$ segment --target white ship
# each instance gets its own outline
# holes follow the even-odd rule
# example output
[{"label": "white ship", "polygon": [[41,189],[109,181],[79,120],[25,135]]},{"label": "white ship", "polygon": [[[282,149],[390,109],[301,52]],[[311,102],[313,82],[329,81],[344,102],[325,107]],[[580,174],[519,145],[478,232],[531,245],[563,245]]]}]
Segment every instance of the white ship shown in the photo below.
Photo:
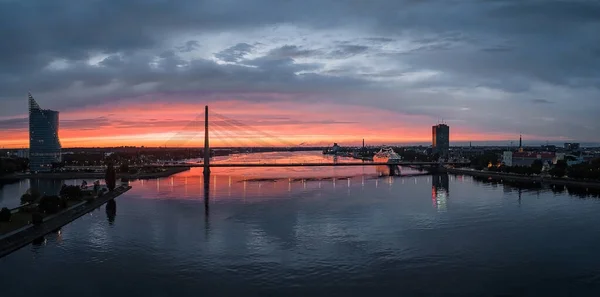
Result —
[{"label": "white ship", "polygon": [[397,163],[401,161],[401,156],[396,153],[392,148],[387,147],[383,147],[381,150],[374,155],[373,160],[375,162]]}]

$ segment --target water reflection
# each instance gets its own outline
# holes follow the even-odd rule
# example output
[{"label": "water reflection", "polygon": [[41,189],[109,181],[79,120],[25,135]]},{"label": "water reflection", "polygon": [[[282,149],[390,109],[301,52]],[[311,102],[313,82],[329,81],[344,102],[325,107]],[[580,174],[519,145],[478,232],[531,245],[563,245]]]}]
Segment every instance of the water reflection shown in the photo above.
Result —
[{"label": "water reflection", "polygon": [[64,180],[50,179],[30,179],[30,185],[31,189],[37,190],[42,196],[46,195],[47,196],[58,195],[63,184],[64,184]]},{"label": "water reflection", "polygon": [[[5,184],[3,188],[0,191],[0,207],[6,207],[13,208],[19,206],[21,203],[20,197],[29,189],[37,191],[42,195],[58,195],[63,184],[72,185],[81,185],[82,179],[65,180],[57,179],[24,179]],[[90,179],[84,179],[88,184],[92,184],[94,180]]]},{"label": "water reflection", "polygon": [[478,183],[479,183],[494,187],[502,187],[503,193],[517,193],[520,198],[523,193],[533,193],[538,196],[546,192],[551,192],[556,195],[565,194],[576,197],[583,198],[600,198],[600,189],[594,188],[589,188],[578,186],[571,186],[548,184],[544,184],[537,182],[510,181],[504,180],[498,180],[481,177],[470,177],[470,179]]},{"label": "water reflection", "polygon": [[39,247],[40,246],[45,245],[47,241],[46,237],[42,236],[43,237],[35,238],[37,239],[33,240],[32,245]]},{"label": "water reflection", "polygon": [[432,194],[431,194],[433,205],[435,208],[441,211],[445,211],[447,207],[447,201],[449,197],[449,174],[440,174],[438,175],[431,175],[432,190]]},{"label": "water reflection", "polygon": [[[37,250],[39,257],[32,257],[32,248],[26,248],[0,260],[0,266],[16,268],[0,270],[6,296],[33,296],[40,290],[53,291],[55,295],[72,296],[82,289],[72,284],[88,284],[90,275],[96,275],[95,282],[120,286],[103,286],[103,291],[87,290],[86,297],[117,295],[125,291],[138,291],[144,295],[189,296],[202,292],[212,296],[237,296],[245,294],[260,296],[331,296],[334,287],[339,296],[371,295],[436,296],[523,296],[524,288],[533,295],[556,296],[557,288],[577,288],[576,296],[597,296],[595,272],[600,263],[597,255],[600,200],[568,199],[567,193],[591,193],[585,189],[579,191],[565,187],[532,187],[475,181],[472,177],[440,175],[400,177],[378,177],[375,172],[343,175],[338,172],[329,176],[306,177],[306,171],[283,170],[263,176],[245,175],[237,171],[214,171],[207,177],[199,169],[159,180],[132,181],[133,189],[119,198],[119,223],[109,227],[117,209],[107,203],[106,214],[91,213],[64,227],[65,240],[59,242],[49,235],[47,244]],[[526,206],[519,208],[514,191],[520,191]],[[33,279],[35,287],[28,285]]]},{"label": "water reflection", "polygon": [[[210,172],[204,172],[203,175],[203,180],[204,188],[203,195],[204,205],[205,227],[205,231],[207,237],[210,229],[209,214],[209,209],[210,187]],[[231,188],[231,182],[230,182],[228,187]],[[215,177],[215,187],[216,185],[216,175]],[[231,180],[231,178],[228,179]]]},{"label": "water reflection", "polygon": [[107,217],[109,224],[109,225],[113,225],[115,220],[116,216],[117,207],[115,199],[113,199],[108,201],[105,208]]},{"label": "water reflection", "polygon": [[398,166],[376,165],[378,166],[374,166],[377,174],[377,176],[381,177],[386,176],[400,176],[402,172],[400,167]]}]

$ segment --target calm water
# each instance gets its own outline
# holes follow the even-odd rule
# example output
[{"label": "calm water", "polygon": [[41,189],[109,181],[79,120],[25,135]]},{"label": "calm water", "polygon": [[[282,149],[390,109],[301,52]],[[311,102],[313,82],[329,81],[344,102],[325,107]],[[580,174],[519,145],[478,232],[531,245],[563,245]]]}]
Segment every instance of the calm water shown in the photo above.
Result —
[{"label": "calm water", "polygon": [[[117,213],[107,213],[104,207],[64,227],[59,234],[47,236],[45,243],[26,247],[0,260],[0,286],[3,296],[115,296],[137,292],[142,296],[362,296],[366,295],[407,296],[600,296],[600,200],[567,189],[522,188],[476,181],[469,177],[451,176],[380,177],[375,167],[355,168],[229,169],[213,169],[207,198],[200,168],[165,179],[132,182],[133,189],[117,199]],[[0,206],[18,204],[18,196],[31,185],[28,181],[5,186],[0,192]],[[323,158],[316,153],[264,154],[259,158]],[[35,186],[51,191],[61,183],[34,182]]]}]

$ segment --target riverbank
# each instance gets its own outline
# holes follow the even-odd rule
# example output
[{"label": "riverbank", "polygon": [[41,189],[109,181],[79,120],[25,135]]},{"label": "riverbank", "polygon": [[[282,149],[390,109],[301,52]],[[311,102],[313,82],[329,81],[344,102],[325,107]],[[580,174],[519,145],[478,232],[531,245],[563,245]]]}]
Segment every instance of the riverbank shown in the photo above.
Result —
[{"label": "riverbank", "polygon": [[600,189],[600,182],[592,181],[585,181],[570,179],[535,176],[530,176],[515,174],[498,172],[486,171],[473,170],[461,168],[449,168],[445,170],[452,174],[458,174],[482,177],[498,180],[503,180],[519,182],[532,182],[549,184],[553,185],[572,186],[590,188]]},{"label": "riverbank", "polygon": [[[0,180],[11,181],[17,181],[21,179],[33,178],[38,179],[104,179],[106,173],[102,172],[52,172],[54,173],[20,174],[15,174],[3,176],[0,176]],[[190,169],[190,167],[170,167],[172,168],[167,168],[163,171],[131,174],[127,173],[117,173],[117,178],[124,178],[132,180],[137,179],[150,179],[167,177]]]},{"label": "riverbank", "polygon": [[41,225],[37,226],[30,224],[1,236],[0,237],[0,258],[13,252],[23,247],[37,239],[42,237],[58,229],[91,211],[101,206],[109,201],[121,195],[131,189],[131,186],[122,186],[117,188],[113,191],[96,198],[91,202],[83,201],[57,214],[46,217]]}]

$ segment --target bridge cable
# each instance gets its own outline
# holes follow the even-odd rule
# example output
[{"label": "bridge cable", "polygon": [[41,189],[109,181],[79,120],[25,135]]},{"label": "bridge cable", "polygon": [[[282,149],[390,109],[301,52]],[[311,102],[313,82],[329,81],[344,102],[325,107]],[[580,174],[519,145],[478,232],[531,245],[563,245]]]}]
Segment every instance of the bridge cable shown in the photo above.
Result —
[{"label": "bridge cable", "polygon": [[[243,141],[247,138],[243,137],[240,137],[234,133],[229,130],[232,128],[229,128],[214,121],[213,121],[211,125],[211,127],[216,127],[215,129],[211,129],[211,131],[214,131],[219,133],[232,139],[235,139],[232,141],[236,141],[235,145],[238,147],[252,146],[252,142]],[[243,140],[239,140],[241,139],[245,139]]]},{"label": "bridge cable", "polygon": [[[203,134],[204,130],[204,113],[198,115],[192,120],[188,122],[185,126],[174,135],[165,142],[164,147],[181,147],[193,139],[200,134]],[[176,143],[180,140],[184,141],[180,144]]]},{"label": "bridge cable", "polygon": [[296,145],[288,141],[284,140],[279,137],[273,135],[263,131],[261,131],[253,127],[240,122],[222,115],[221,114],[217,114],[217,116],[226,121],[226,122],[234,125],[254,132],[258,134],[257,136],[261,137],[262,138],[271,139],[284,145],[285,146],[290,146],[292,147],[297,146]]},{"label": "bridge cable", "polygon": [[231,133],[237,132],[239,134],[235,135],[235,136],[252,141],[259,142],[263,146],[269,147],[270,146],[274,146],[273,144],[267,141],[259,135],[252,134],[248,129],[245,129],[225,119],[220,119],[219,124]]},{"label": "bridge cable", "polygon": [[293,147],[298,146],[289,141],[287,141],[271,134],[263,131],[261,131],[251,126],[245,124],[238,121],[217,113],[215,113],[215,117],[216,116],[224,121],[228,124],[239,127],[244,128],[253,132],[257,133],[260,138],[272,139],[288,147]]}]

